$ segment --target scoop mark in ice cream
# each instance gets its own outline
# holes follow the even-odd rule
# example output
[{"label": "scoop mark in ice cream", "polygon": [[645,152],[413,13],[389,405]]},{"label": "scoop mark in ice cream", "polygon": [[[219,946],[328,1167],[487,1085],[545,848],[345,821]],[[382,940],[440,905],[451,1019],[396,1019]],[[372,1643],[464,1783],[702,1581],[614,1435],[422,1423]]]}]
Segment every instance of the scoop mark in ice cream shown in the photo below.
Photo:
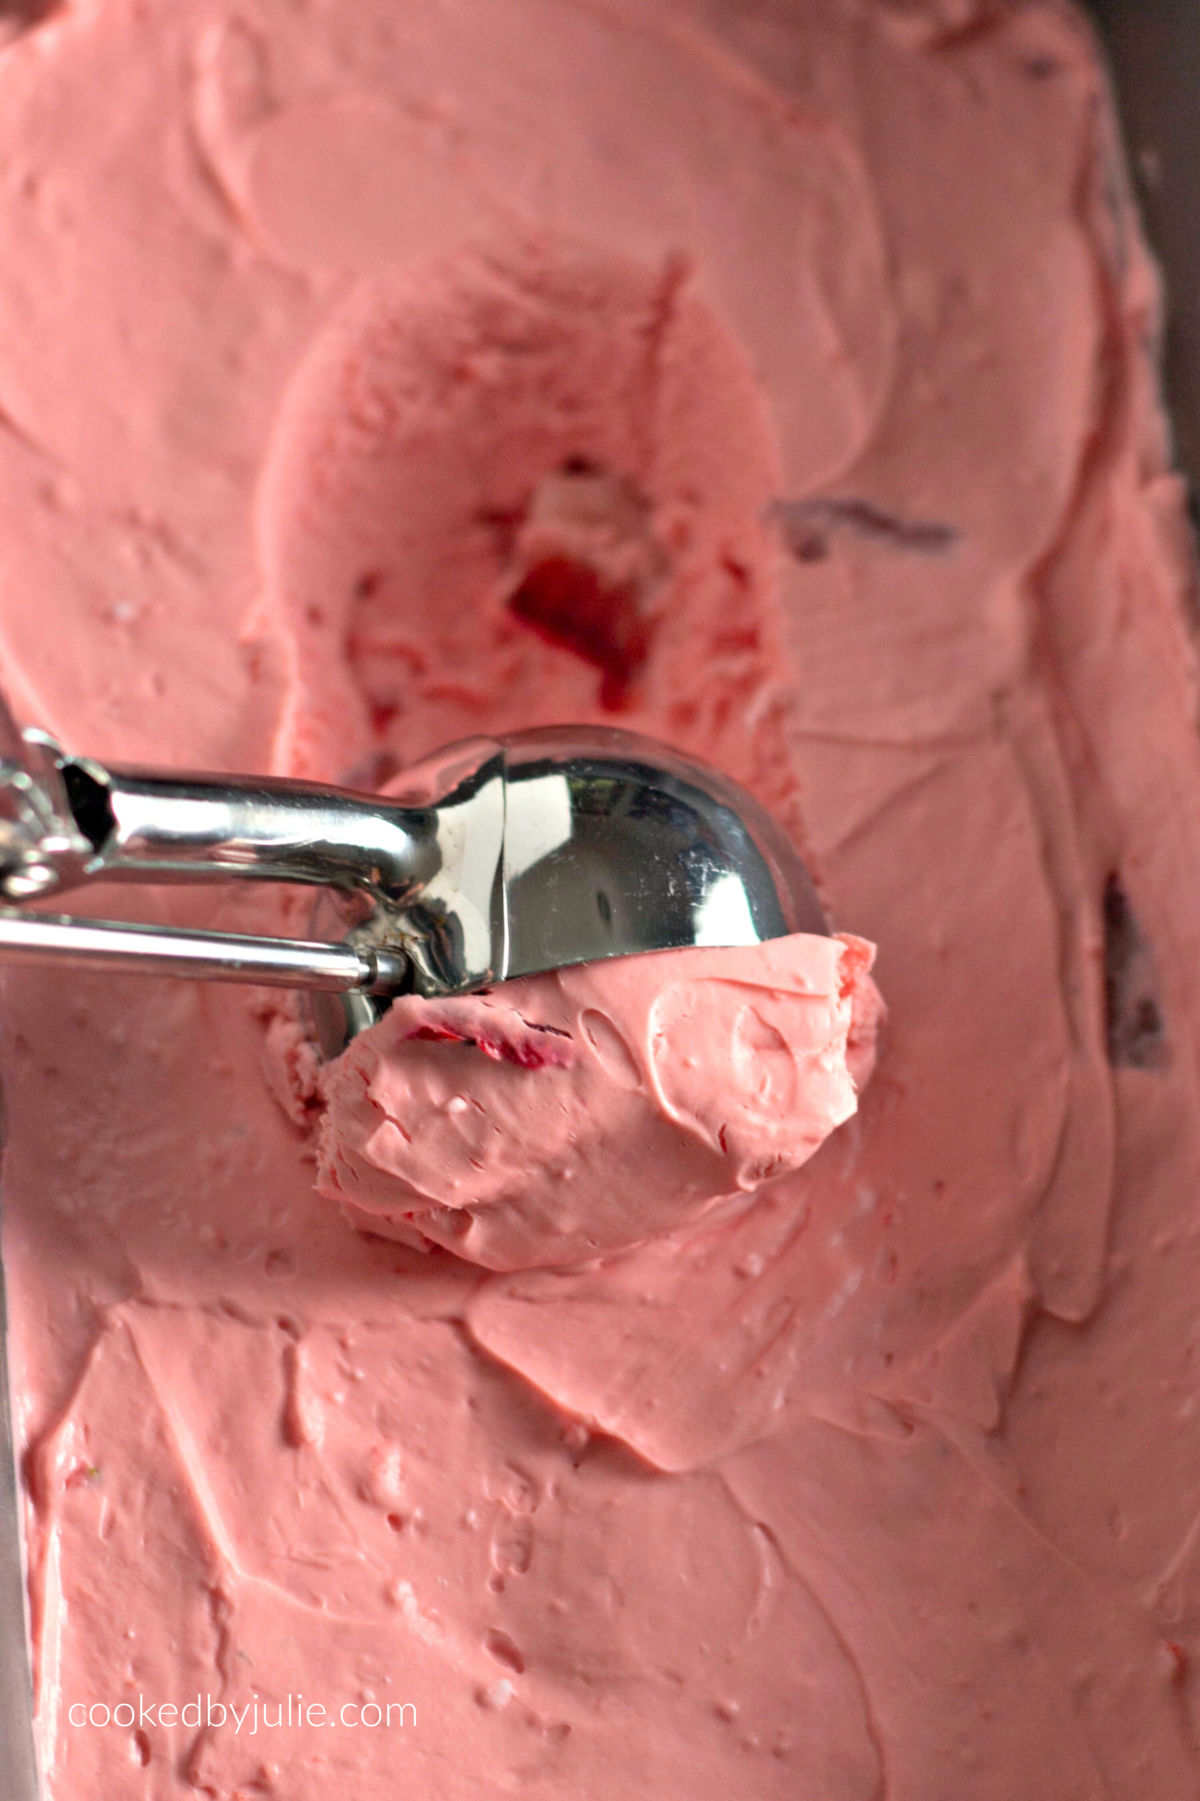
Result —
[{"label": "scoop mark in ice cream", "polygon": [[691,677],[711,650],[738,651],[747,670],[772,649],[765,613],[775,581],[774,546],[764,513],[779,479],[771,426],[741,350],[674,255],[645,265],[545,234],[513,248],[460,251],[365,282],[326,324],[290,386],[259,501],[272,595],[294,633],[302,673],[280,751],[288,764],[335,776],[386,749],[400,766],[457,737],[546,721],[650,714],[658,729],[744,778],[745,738],[735,718],[712,717],[722,691]]}]

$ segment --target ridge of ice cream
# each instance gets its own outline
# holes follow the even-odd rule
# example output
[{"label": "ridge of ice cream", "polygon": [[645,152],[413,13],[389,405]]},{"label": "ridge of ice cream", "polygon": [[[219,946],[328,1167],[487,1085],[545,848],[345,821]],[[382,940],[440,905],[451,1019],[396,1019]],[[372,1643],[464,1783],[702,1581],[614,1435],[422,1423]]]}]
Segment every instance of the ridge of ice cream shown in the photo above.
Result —
[{"label": "ridge of ice cream", "polygon": [[493,1270],[569,1265],[636,1244],[702,1218],[714,1203],[800,1167],[856,1107],[856,1091],[873,1061],[879,1000],[868,972],[874,951],[859,940],[801,934],[754,947],[674,951],[581,966],[509,983],[484,996],[434,1001],[403,997],[322,1074],[317,1186],[357,1223],[422,1248],[434,1243]]},{"label": "ridge of ice cream", "polygon": [[[234,990],[5,970],[3,1250],[47,1801],[174,1801],[178,1794],[353,1801],[597,1801],[1193,1801],[1200,1778],[1200,1234],[1200,807],[1194,559],[1156,387],[1157,286],[1129,201],[1103,68],[1079,15],[1049,0],[83,0],[59,6],[0,49],[0,672],[20,711],[85,751],[130,762],[385,781],[454,738],[577,719],[641,729],[730,773],[793,833],[835,916],[878,944],[889,1031],[857,1113],[802,1166],[609,1258],[502,1272],[354,1229],[315,1188],[312,1118],[287,1118],[262,1078],[306,1053]],[[93,903],[158,921],[307,928],[263,894],[120,890]],[[403,1054],[473,1064],[475,1082],[570,1082],[438,1039]],[[162,1713],[199,1695],[285,1721],[251,1732]],[[78,1705],[139,1709],[149,1718],[79,1727]],[[372,1728],[355,1711],[399,1703],[417,1714]],[[286,1721],[296,1694],[335,1722]]]}]

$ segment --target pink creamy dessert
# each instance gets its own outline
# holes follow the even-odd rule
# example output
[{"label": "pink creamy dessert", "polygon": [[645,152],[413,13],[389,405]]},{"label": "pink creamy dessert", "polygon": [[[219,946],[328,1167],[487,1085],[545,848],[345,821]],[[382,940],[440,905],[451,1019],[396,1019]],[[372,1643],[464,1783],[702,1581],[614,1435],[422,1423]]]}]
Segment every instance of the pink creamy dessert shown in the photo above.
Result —
[{"label": "pink creamy dessert", "polygon": [[799,1168],[854,1111],[874,1059],[879,998],[868,973],[873,951],[860,940],[798,935],[759,947],[678,951],[568,969],[506,985],[489,995],[437,1002],[404,997],[319,1076],[318,1188],[360,1225],[424,1249],[434,1243],[493,1270],[570,1265],[639,1244],[703,1216],[722,1198],[756,1193],[765,1181]]},{"label": "pink creamy dessert", "polygon": [[[101,757],[380,781],[455,737],[575,719],[644,729],[728,770],[786,824],[818,874],[834,920],[876,942],[890,1022],[857,1113],[805,1162],[870,1062],[872,990],[856,1027],[839,942],[552,978],[434,1012],[407,1005],[319,1079],[297,1034],[241,992],[5,972],[3,1240],[46,1794],[54,1801],[568,1798],[602,1801],[1184,1801],[1200,1785],[1200,1233],[1200,907],[1195,571],[1153,371],[1159,294],[1129,203],[1103,70],[1082,19],[1051,0],[79,0],[9,33],[0,54],[0,673],[24,714]],[[304,929],[306,909],[269,895],[97,894],[97,912]],[[432,1126],[425,1103],[441,1095],[504,1127],[485,1142]],[[777,1032],[764,1091],[730,1078],[735,1047]],[[725,989],[650,1020],[688,981],[758,990],[729,1014]],[[519,1019],[570,1054],[529,1069]],[[769,1082],[793,1080],[818,1110],[768,1110]],[[590,1255],[547,1258],[556,1232]]]}]

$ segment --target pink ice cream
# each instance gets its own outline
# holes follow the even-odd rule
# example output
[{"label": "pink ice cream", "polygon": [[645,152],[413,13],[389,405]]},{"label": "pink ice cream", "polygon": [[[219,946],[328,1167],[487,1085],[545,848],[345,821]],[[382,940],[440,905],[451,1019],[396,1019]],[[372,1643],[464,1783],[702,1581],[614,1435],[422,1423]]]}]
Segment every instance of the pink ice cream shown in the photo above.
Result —
[{"label": "pink ice cream", "polygon": [[[3,1246],[45,1785],[50,1801],[166,1801],[167,1796],[586,1801],[1190,1801],[1200,1783],[1200,1234],[1200,909],[1195,564],[1155,383],[1158,290],[1130,207],[1103,69],[1080,17],[1052,0],[237,0],[80,0],[8,34],[0,60],[0,674],[24,714],[97,756],[381,783],[454,737],[575,719],[642,729],[729,771],[782,821],[815,871],[833,921],[877,944],[889,1026],[857,1111],[805,1162],[752,1182],[787,1113],[749,1129],[756,1091],[730,1084],[738,1022],[707,1003],[652,1040],[648,1017],[682,976],[623,991],[617,968],[486,1002],[570,1034],[572,1062],[523,1070],[481,999],[437,1016],[476,1039],[402,1038],[405,1009],[312,1090],[311,1048],[241,993],[176,984],[5,973]],[[829,944],[775,973],[741,971],[785,1046],[762,1062],[826,1103],[785,1128],[792,1160],[849,1100]],[[265,895],[125,890],[92,898],[97,912],[305,930],[308,908]],[[424,1103],[449,1072],[473,1119],[505,1112],[466,1207],[471,1141],[432,1130]],[[420,1240],[462,1235],[504,1270],[386,1236],[377,1215],[419,1189]],[[623,1089],[571,1023],[590,1009],[613,1023],[647,1086]],[[574,1181],[550,1167],[552,1094],[568,1101]],[[545,1238],[604,1231],[604,1254],[546,1265]],[[264,1709],[254,1734],[207,1706]],[[335,1171],[355,1220],[315,1188]],[[650,1096],[659,1042],[671,1108]]]},{"label": "pink ice cream", "polygon": [[874,1055],[878,997],[867,973],[873,953],[859,940],[799,935],[763,946],[679,951],[573,968],[508,984],[485,996],[435,1002],[403,998],[324,1073],[318,1086],[323,1109],[318,1144],[318,1187],[357,1223],[423,1249],[435,1243],[491,1270],[568,1265],[626,1248],[703,1217],[721,1198],[754,1193],[766,1180],[797,1169],[854,1110]]}]

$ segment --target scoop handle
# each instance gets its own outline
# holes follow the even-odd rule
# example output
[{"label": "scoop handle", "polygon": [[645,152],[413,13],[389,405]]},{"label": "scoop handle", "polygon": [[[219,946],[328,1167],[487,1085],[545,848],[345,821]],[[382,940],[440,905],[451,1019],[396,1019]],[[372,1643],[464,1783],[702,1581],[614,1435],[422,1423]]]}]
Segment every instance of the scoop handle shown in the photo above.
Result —
[{"label": "scoop handle", "polygon": [[87,879],[124,880],[142,883],[257,880],[359,889],[386,896],[399,906],[429,883],[441,863],[435,808],[405,808],[377,797],[279,777],[191,775],[105,766],[90,759],[64,759],[58,767],[74,821],[95,847],[84,872]]},{"label": "scoop handle", "polygon": [[83,969],[112,970],[339,993],[358,991],[376,994],[395,993],[406,985],[409,960],[400,952],[350,944],[248,936],[2,909],[0,913],[0,960]]}]

